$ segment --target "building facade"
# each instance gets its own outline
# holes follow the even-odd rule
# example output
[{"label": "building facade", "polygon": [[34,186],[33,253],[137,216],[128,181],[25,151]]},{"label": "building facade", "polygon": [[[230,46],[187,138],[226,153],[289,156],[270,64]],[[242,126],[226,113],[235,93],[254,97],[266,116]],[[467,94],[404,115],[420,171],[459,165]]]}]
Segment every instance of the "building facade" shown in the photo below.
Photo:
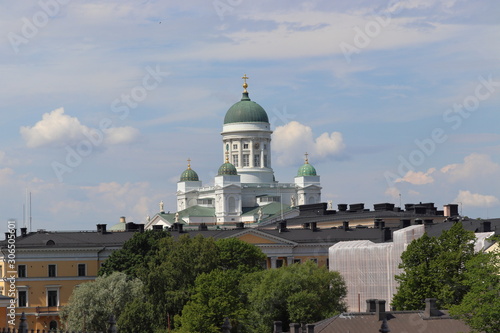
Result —
[{"label": "building facade", "polygon": [[[160,203],[160,212],[147,223],[146,228],[150,229],[154,225],[170,226],[175,222],[196,225],[203,223],[210,225],[233,225],[237,223],[258,224],[286,211],[289,217],[294,216],[290,209],[299,205],[317,203],[321,202],[321,194],[320,177],[310,163],[306,152],[305,163],[299,169],[293,182],[281,183],[276,180],[272,166],[272,131],[267,113],[260,105],[250,99],[247,89],[246,76],[241,100],[230,107],[225,115],[221,134],[222,164],[210,185],[204,186],[198,175],[191,167],[191,161],[188,159],[188,167],[181,175],[177,187],[177,212],[166,215]],[[275,204],[264,211],[264,206]]]}]

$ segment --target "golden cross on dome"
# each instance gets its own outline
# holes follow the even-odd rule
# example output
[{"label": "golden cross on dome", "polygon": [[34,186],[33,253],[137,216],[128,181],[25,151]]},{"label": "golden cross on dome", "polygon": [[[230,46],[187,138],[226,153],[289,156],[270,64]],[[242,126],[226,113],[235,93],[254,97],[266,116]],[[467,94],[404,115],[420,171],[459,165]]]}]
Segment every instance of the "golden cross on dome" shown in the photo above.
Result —
[{"label": "golden cross on dome", "polygon": [[188,163],[188,169],[191,169],[191,164],[190,166],[191,159],[189,158],[187,159]]},{"label": "golden cross on dome", "polygon": [[308,155],[309,155],[306,151],[305,156],[305,163],[308,164]]},{"label": "golden cross on dome", "polygon": [[246,88],[248,87],[248,85],[246,81],[246,80],[250,78],[246,76],[246,74],[244,74],[244,76],[242,78],[244,81],[243,87],[244,89],[244,93],[247,93],[248,92]]}]

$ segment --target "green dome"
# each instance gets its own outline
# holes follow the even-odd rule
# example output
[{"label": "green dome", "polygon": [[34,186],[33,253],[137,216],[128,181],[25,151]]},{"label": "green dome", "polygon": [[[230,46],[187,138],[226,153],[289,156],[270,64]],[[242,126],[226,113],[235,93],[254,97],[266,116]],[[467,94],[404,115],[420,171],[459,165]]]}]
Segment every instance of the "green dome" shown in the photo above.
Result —
[{"label": "green dome", "polygon": [[255,102],[251,101],[248,95],[248,92],[244,92],[241,100],[233,105],[227,112],[224,119],[224,124],[234,123],[249,122],[262,122],[269,123],[268,115],[264,109],[260,105]]},{"label": "green dome", "polygon": [[181,182],[184,181],[199,181],[199,178],[196,172],[189,167],[181,174],[180,180]]},{"label": "green dome", "polygon": [[312,165],[307,162],[299,168],[297,175],[297,177],[306,176],[317,176],[316,170],[315,169]]},{"label": "green dome", "polygon": [[219,169],[218,171],[218,175],[237,175],[237,171],[234,165],[228,162],[227,162],[223,164],[222,164]]}]

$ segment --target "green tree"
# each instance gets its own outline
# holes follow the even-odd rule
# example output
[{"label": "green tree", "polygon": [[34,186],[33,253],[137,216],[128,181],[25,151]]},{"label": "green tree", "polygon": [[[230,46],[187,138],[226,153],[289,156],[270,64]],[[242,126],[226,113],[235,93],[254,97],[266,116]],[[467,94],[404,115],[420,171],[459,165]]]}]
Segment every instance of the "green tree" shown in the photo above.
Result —
[{"label": "green tree", "polygon": [[454,304],[459,304],[469,289],[464,280],[464,274],[466,270],[465,263],[474,257],[474,243],[475,237],[473,233],[464,229],[461,223],[456,223],[448,230],[443,232],[439,238],[430,238],[425,234],[420,238],[412,242],[401,256],[402,262],[399,267],[404,270],[402,274],[395,276],[399,284],[398,290],[393,299],[392,306],[399,310],[416,310],[425,308],[425,298],[437,298],[439,307],[448,308]]},{"label": "green tree", "polygon": [[346,310],[344,299],[346,295],[346,287],[343,279],[338,272],[330,272],[324,267],[318,267],[314,262],[307,262],[303,264],[298,264],[251,274],[241,287],[248,294],[249,314],[246,326],[251,332],[271,332],[273,320],[281,320],[286,327],[290,322],[296,322],[304,324],[321,320],[338,313]]},{"label": "green tree", "polygon": [[466,263],[466,267],[465,280],[465,284],[470,288],[469,292],[465,295],[460,304],[452,306],[450,309],[451,314],[465,321],[476,332],[500,333],[500,257],[498,253],[480,253]]},{"label": "green tree", "polygon": [[149,230],[141,233],[135,233],[133,237],[124,243],[123,247],[119,250],[113,252],[103,265],[99,271],[99,276],[109,275],[114,272],[123,272],[129,276],[137,278],[141,271],[147,267],[149,259],[155,257],[159,249],[159,244],[160,240],[170,236],[169,231]]},{"label": "green tree", "polygon": [[134,299],[143,297],[142,282],[137,279],[129,279],[124,273],[117,272],[105,277],[97,277],[95,281],[85,283],[74,289],[73,293],[70,297],[68,305],[61,310],[61,317],[68,330],[75,331],[106,331],[109,318],[113,314],[117,319],[123,310],[127,303]]},{"label": "green tree", "polygon": [[144,299],[136,298],[132,302],[128,302],[117,321],[117,325],[121,333],[155,332],[162,332],[167,330],[161,329],[157,327],[156,318],[157,317],[156,310],[156,306]]},{"label": "green tree", "polygon": [[[239,270],[223,270],[217,269],[208,273],[200,274],[196,280],[194,292],[190,300],[184,307],[182,311],[182,315],[175,320],[179,327],[178,332],[197,332],[216,333],[220,332],[223,321],[226,316],[231,318],[232,327],[236,329],[246,316],[247,312],[245,304],[245,298],[240,289],[240,282],[244,273]],[[238,332],[243,331],[239,328]]]},{"label": "green tree", "polygon": [[266,256],[258,247],[235,238],[229,238],[227,239],[221,239],[216,241],[219,255],[219,260],[218,267],[223,270],[234,269],[247,273],[258,271],[263,269],[265,264]]}]

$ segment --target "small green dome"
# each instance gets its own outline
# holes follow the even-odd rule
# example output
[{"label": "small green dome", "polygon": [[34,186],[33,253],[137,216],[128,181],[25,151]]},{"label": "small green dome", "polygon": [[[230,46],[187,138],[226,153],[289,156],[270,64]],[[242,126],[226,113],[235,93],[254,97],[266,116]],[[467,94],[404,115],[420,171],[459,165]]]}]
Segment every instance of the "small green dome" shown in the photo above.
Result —
[{"label": "small green dome", "polygon": [[297,177],[306,176],[317,176],[316,170],[315,169],[312,165],[307,162],[301,166],[298,171],[297,176]]},{"label": "small green dome", "polygon": [[190,161],[192,160],[188,159],[188,168],[181,174],[180,181],[199,181],[199,178],[197,174],[194,170],[191,169]]},{"label": "small green dome", "polygon": [[248,92],[244,92],[241,100],[233,105],[227,112],[224,119],[224,124],[234,123],[249,122],[260,122],[269,123],[268,115],[264,109],[260,105],[255,102],[251,101],[248,95]]},{"label": "small green dome", "polygon": [[237,175],[237,172],[236,167],[232,164],[228,162],[222,164],[219,169],[218,171],[218,175]]}]

